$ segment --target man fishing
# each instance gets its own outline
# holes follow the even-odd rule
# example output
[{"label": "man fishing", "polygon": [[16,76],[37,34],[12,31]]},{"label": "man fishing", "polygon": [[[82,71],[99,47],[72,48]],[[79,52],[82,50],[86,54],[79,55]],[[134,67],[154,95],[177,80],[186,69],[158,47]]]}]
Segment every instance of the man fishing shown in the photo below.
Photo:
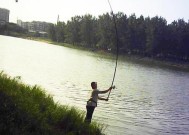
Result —
[{"label": "man fishing", "polygon": [[98,90],[97,87],[97,82],[91,82],[92,91],[91,94],[90,98],[87,102],[86,108],[87,112],[85,119],[85,122],[89,123],[90,125],[92,117],[95,107],[97,107],[97,100],[100,99],[98,100],[103,100],[108,101],[108,98],[103,98],[98,96],[98,94],[104,94],[112,90],[113,87],[110,87],[109,89],[102,91]]}]

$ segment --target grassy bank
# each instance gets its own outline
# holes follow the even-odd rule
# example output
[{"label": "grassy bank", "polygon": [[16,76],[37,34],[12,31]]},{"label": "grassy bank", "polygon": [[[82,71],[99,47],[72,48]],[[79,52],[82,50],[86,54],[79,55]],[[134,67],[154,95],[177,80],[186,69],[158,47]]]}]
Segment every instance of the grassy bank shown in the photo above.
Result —
[{"label": "grassy bank", "polygon": [[42,89],[37,86],[29,86],[22,83],[19,78],[12,78],[1,72],[0,75],[0,104],[1,102],[0,111],[0,134],[13,134],[18,135],[22,134],[33,135],[65,135],[102,135],[103,126],[98,124],[94,122],[89,125],[83,122],[84,117],[85,113],[75,108],[61,105],[54,103],[53,98],[45,93],[43,89]]}]

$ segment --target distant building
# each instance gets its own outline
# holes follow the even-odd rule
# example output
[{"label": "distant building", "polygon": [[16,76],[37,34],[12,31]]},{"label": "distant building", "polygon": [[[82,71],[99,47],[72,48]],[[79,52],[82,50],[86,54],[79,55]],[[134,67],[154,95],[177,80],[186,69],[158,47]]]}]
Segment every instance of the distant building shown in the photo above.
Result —
[{"label": "distant building", "polygon": [[20,26],[22,26],[22,21],[21,20],[17,20],[17,24]]},{"label": "distant building", "polygon": [[0,8],[0,25],[1,25],[5,24],[9,22],[9,15],[10,11],[8,9]]},{"label": "distant building", "polygon": [[22,22],[21,20],[17,20],[17,24],[23,28],[28,30],[30,32],[40,32],[45,33],[43,32],[48,32],[49,27],[51,23],[37,21],[27,22]]}]

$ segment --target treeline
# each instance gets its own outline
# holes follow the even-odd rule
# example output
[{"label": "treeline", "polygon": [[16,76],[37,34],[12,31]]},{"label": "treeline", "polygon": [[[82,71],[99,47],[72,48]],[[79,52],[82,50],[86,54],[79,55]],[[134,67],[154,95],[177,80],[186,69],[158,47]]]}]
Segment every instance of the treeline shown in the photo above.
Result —
[{"label": "treeline", "polygon": [[[145,18],[142,15],[137,18],[134,13],[128,17],[125,13],[119,12],[115,16],[118,34],[119,48],[120,53],[125,54],[131,54],[162,59],[177,60],[189,61],[189,24],[182,19],[175,21],[168,25],[166,19],[156,16],[152,18],[149,17]],[[59,22],[55,25],[52,24],[49,29],[49,38],[54,41],[60,42],[64,42],[79,46],[81,46],[96,49],[110,50],[115,53],[116,49],[116,44],[115,25],[113,21],[113,16],[108,13],[101,15],[97,18],[89,14],[82,16],[78,16],[72,17],[70,21],[64,22]]]}]

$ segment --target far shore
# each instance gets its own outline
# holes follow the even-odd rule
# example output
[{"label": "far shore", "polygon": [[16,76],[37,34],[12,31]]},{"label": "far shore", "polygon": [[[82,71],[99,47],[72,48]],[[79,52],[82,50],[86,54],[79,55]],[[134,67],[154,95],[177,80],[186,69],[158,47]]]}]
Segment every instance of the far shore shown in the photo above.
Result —
[{"label": "far shore", "polygon": [[[119,60],[125,60],[131,62],[138,63],[136,64],[141,64],[145,66],[150,66],[166,68],[170,69],[183,71],[188,72],[189,72],[189,62],[174,61],[166,60],[162,60],[154,58],[144,57],[143,57],[136,55],[119,55]],[[89,51],[93,51],[93,52],[107,56],[111,56],[115,55],[109,52],[104,50],[100,50],[82,47],[83,46],[78,46],[66,43],[55,42],[50,40],[51,39],[43,38],[37,38],[33,37],[29,38],[30,37],[23,37],[26,39],[33,40],[41,42],[43,42],[54,45],[62,46],[76,49]]]}]

